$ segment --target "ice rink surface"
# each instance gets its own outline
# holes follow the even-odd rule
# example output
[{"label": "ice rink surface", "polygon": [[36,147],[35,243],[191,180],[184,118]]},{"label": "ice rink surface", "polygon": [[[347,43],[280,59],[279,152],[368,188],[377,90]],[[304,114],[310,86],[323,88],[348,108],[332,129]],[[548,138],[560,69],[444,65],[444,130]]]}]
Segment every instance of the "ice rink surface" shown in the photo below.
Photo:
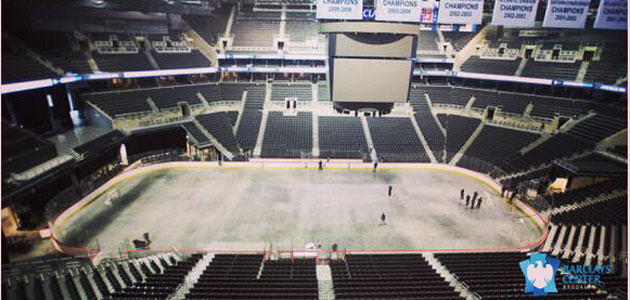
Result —
[{"label": "ice rink surface", "polygon": [[[64,244],[76,246],[96,246],[96,239],[102,249],[113,252],[126,249],[129,241],[141,238],[144,232],[149,232],[152,240],[151,249],[175,247],[182,249],[261,250],[272,244],[274,249],[301,249],[310,241],[328,249],[332,243],[338,243],[341,249],[462,249],[523,246],[541,237],[541,231],[523,214],[509,205],[490,187],[473,178],[453,172],[425,169],[379,169],[376,173],[369,169],[246,169],[190,168],[186,169],[166,169],[142,174],[119,183],[71,219],[69,229],[58,237]],[[471,194],[476,190],[484,199],[480,210],[472,210],[459,200],[460,188]],[[387,225],[379,224],[382,212],[386,214]],[[388,185],[393,186],[393,197],[387,197]]]}]

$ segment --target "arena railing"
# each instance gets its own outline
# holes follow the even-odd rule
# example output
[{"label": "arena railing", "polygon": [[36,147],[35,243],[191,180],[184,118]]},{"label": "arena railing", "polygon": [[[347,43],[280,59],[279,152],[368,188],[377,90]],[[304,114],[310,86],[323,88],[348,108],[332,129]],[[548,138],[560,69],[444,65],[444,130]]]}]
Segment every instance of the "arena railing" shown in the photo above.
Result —
[{"label": "arena railing", "polygon": [[[540,218],[539,227],[544,231],[544,235],[538,240],[523,246],[513,246],[514,239],[509,239],[511,232],[506,232],[501,240],[496,241],[494,245],[490,243],[481,235],[472,238],[473,242],[471,244],[470,239],[453,243],[452,240],[445,244],[443,236],[432,236],[428,234],[423,238],[426,242],[421,245],[421,249],[356,249],[349,243],[345,249],[351,253],[373,252],[418,251],[435,251],[439,250],[450,251],[460,251],[503,250],[510,251],[530,249],[540,244],[546,237],[548,220],[541,216],[527,202],[515,201],[512,209],[526,211],[530,218]],[[166,162],[182,162],[187,163],[190,159],[182,153],[181,149],[170,149],[143,153],[130,157],[130,161],[140,165],[151,165]],[[80,255],[89,255],[93,256],[100,251],[99,247],[76,247],[65,245],[59,241],[52,235],[52,241],[56,248],[65,253]],[[104,180],[120,174],[113,172],[105,176],[101,175],[100,179],[95,179],[92,183],[87,185],[87,190],[75,196],[65,205],[60,205],[58,209],[68,208],[69,203],[75,203],[88,193],[93,191],[102,185]],[[275,249],[294,249],[291,242],[274,241],[269,243],[276,245]],[[371,167],[371,164],[356,161],[352,162],[342,162],[350,168],[358,167],[360,168]],[[311,157],[303,162],[305,167],[313,168],[317,167],[319,158]],[[486,174],[480,177],[482,181],[490,181],[494,189],[500,189],[500,185]],[[274,161],[264,161],[257,162],[249,162],[249,164],[260,164],[263,168],[269,164],[273,165]],[[478,159],[473,159],[476,163],[485,164],[483,168],[489,168],[493,165]],[[212,249],[188,249],[192,251],[217,251]],[[330,244],[334,242],[341,246],[345,246],[342,242],[332,241],[326,241]],[[289,159],[285,164],[294,164],[299,162]],[[469,169],[465,166],[459,167],[453,166],[447,166],[454,169],[463,168]],[[296,249],[304,249],[299,245]],[[334,158],[331,164],[335,164]],[[398,167],[394,162],[393,166]],[[230,250],[224,252],[234,252]],[[124,247],[122,249],[129,249]]]}]

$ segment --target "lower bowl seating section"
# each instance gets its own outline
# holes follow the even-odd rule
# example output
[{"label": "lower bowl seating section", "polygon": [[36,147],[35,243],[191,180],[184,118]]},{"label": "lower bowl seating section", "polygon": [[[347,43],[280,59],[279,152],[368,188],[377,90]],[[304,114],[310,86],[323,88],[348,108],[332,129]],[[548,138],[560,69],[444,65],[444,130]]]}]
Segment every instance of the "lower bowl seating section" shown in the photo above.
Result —
[{"label": "lower bowl seating section", "polygon": [[186,296],[186,299],[271,299],[301,300],[318,299],[318,289],[315,265],[315,259],[303,259],[268,261],[263,262],[263,255],[245,255],[217,254],[200,276],[198,281]]},{"label": "lower bowl seating section", "polygon": [[226,112],[220,112],[216,113],[195,116],[195,119],[224,147],[233,154],[238,154],[240,151],[240,147],[232,129],[230,117]]},{"label": "lower bowl seating section", "polygon": [[7,300],[44,299],[84,300],[89,299],[103,299],[107,300],[116,299],[151,300],[166,299],[175,292],[176,288],[182,284],[185,277],[199,260],[202,255],[194,254],[183,260],[172,253],[162,253],[151,256],[104,262],[95,267],[88,259],[67,257],[28,260],[10,264],[2,264],[2,298]]},{"label": "lower bowl seating section", "polygon": [[[508,160],[517,155],[522,148],[538,139],[540,135],[533,133],[494,126],[486,124],[469,147],[464,154],[486,162],[505,171],[514,171]],[[491,171],[491,167],[486,167],[472,163],[469,164],[465,159],[458,161],[457,165],[462,167],[469,168],[482,172],[487,172]]]},{"label": "lower bowl seating section", "polygon": [[420,254],[389,254],[387,255],[347,255],[344,260],[335,260],[330,262],[331,271],[336,299],[430,299],[439,300],[462,299],[444,279],[438,275]]},{"label": "lower bowl seating section", "polygon": [[188,274],[202,257],[202,254],[194,254],[186,260],[178,262],[174,265],[163,264],[163,269],[161,273],[148,275],[143,282],[138,282],[119,291],[112,293],[106,299],[112,300],[115,299],[144,299],[151,300],[166,299],[171,295],[176,292],[177,288],[183,283],[185,278]]},{"label": "lower bowl seating section", "polygon": [[286,157],[297,158],[310,154],[312,151],[312,137],[313,133],[312,116],[311,112],[300,112],[295,116],[283,116],[283,112],[269,112],[262,148],[261,157],[274,158]]},{"label": "lower bowl seating section", "polygon": [[514,60],[494,59],[483,59],[478,56],[472,56],[461,66],[461,70],[465,72],[480,73],[486,73],[498,75],[506,75],[513,76],[518,68],[520,64],[522,59],[518,58]]},{"label": "lower bowl seating section", "polygon": [[[484,300],[499,300],[512,299],[516,300],[527,299],[542,299],[524,293],[525,279],[519,265],[521,261],[529,259],[526,253],[512,253],[498,252],[496,253],[479,253],[435,254],[436,258],[454,275],[467,285],[471,291],[477,294]],[[563,284],[559,271],[555,280],[558,293],[548,294],[543,299],[606,299],[607,295],[599,292],[596,288],[575,289]]]},{"label": "lower bowl seating section", "polygon": [[236,137],[242,148],[244,152],[249,151],[254,149],[262,118],[262,112],[255,110],[247,110],[246,108],[243,112],[240,123],[238,128]]},{"label": "lower bowl seating section", "polygon": [[271,101],[283,101],[287,98],[297,98],[298,101],[311,101],[312,97],[312,92],[311,85],[288,85],[274,84],[272,88]]},{"label": "lower bowl seating section", "polygon": [[480,121],[479,119],[455,115],[450,115],[438,114],[437,116],[443,128],[447,130],[446,141],[446,146],[447,156],[446,160],[448,163],[451,159],[461,148],[468,140],[472,134],[479,125]]},{"label": "lower bowl seating section", "polygon": [[595,115],[577,124],[568,131],[568,133],[594,143],[597,143],[610,136],[626,128],[627,126],[626,120],[611,117],[604,115]]},{"label": "lower bowl seating section", "polygon": [[408,118],[394,117],[372,117],[367,119],[370,132],[377,155],[382,161],[389,162],[428,162],[430,161],[418,136],[411,122]]},{"label": "lower bowl seating section", "polygon": [[584,151],[594,149],[595,144],[588,142],[565,133],[557,133],[557,134],[531,150],[522,155],[519,155],[511,159],[511,163],[517,168],[524,169],[531,167],[537,166],[544,163],[548,163],[557,158],[560,158]]},{"label": "lower bowl seating section", "polygon": [[363,158],[363,155],[368,153],[368,148],[362,126],[359,119],[355,117],[341,117],[319,116],[319,139],[320,157],[347,158]]},{"label": "lower bowl seating section", "polygon": [[445,150],[445,136],[438,124],[425,97],[424,90],[421,89],[414,88],[410,90],[409,97],[409,102],[415,113],[415,119],[424,137],[428,144],[430,149],[434,154],[438,162],[442,162],[442,155]]},{"label": "lower bowl seating section", "polygon": [[581,224],[592,223],[607,224],[612,223],[623,224],[627,224],[627,211],[628,207],[627,200],[627,192],[624,191],[619,193],[600,195],[596,201],[588,201],[591,203],[583,203],[569,210],[556,212],[555,211],[552,217],[552,221],[556,223],[577,223]]},{"label": "lower bowl seating section", "polygon": [[559,193],[555,194],[553,203],[553,207],[557,207],[579,203],[580,203],[586,199],[592,197],[602,194],[621,189],[626,186],[625,181],[621,180],[608,180],[591,185],[587,186],[569,190],[563,193]]},{"label": "lower bowl seating section", "polygon": [[521,76],[524,77],[545,78],[552,79],[559,79],[571,81],[575,81],[577,75],[580,68],[581,62],[568,63],[550,62],[538,62],[540,61],[529,60],[523,69]]}]

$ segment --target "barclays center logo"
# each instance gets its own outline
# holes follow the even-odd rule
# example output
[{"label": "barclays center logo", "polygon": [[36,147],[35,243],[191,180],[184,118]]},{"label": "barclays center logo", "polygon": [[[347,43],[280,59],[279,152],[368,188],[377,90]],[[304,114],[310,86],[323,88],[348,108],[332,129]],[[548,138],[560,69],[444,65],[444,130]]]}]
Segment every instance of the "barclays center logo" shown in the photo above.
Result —
[{"label": "barclays center logo", "polygon": [[533,295],[534,296],[544,296],[550,293],[558,293],[555,281],[555,274],[560,264],[558,259],[547,257],[547,254],[541,253],[532,253],[528,260],[524,260],[519,263],[521,270],[525,277],[525,292]]}]

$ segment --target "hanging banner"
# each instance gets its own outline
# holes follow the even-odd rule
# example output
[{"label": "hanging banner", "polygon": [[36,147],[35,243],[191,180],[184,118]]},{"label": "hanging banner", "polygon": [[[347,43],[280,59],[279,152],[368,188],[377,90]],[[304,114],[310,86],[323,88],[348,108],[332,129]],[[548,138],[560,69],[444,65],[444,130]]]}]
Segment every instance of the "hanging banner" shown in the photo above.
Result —
[{"label": "hanging banner", "polygon": [[376,21],[381,21],[413,22],[417,24],[420,20],[421,10],[421,0],[376,0]]},{"label": "hanging banner", "polygon": [[483,0],[441,0],[438,12],[438,23],[443,24],[481,24],[483,12]]},{"label": "hanging banner", "polygon": [[423,0],[422,4],[421,9],[420,23],[425,24],[436,24],[437,22],[438,9],[438,5],[431,1],[430,3],[429,1],[425,2]]},{"label": "hanging banner", "polygon": [[493,12],[492,25],[499,26],[524,28],[525,27],[534,27],[538,3],[538,0],[496,0]]},{"label": "hanging banner", "polygon": [[543,27],[564,28],[584,28],[590,3],[590,0],[549,0],[546,11],[543,23]]},{"label": "hanging banner", "polygon": [[601,0],[593,28],[598,29],[627,30],[627,21],[628,5],[627,0]]},{"label": "hanging banner", "polygon": [[361,20],[363,16],[363,0],[317,0],[317,8],[316,15],[317,19],[328,19],[351,20]]}]

